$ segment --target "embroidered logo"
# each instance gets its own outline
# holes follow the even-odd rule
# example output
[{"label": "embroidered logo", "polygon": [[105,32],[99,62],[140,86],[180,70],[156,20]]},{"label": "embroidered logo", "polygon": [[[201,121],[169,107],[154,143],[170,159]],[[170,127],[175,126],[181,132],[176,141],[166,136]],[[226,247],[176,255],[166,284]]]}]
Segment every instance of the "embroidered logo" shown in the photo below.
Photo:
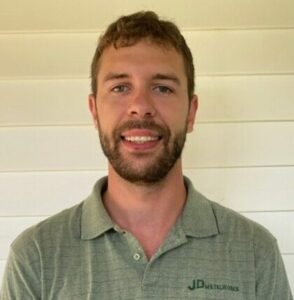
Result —
[{"label": "embroidered logo", "polygon": [[226,290],[234,292],[238,292],[240,290],[238,286],[235,286],[226,284],[214,283],[206,281],[202,279],[194,279],[191,284],[191,285],[188,286],[188,289],[193,290],[198,289],[217,290]]}]

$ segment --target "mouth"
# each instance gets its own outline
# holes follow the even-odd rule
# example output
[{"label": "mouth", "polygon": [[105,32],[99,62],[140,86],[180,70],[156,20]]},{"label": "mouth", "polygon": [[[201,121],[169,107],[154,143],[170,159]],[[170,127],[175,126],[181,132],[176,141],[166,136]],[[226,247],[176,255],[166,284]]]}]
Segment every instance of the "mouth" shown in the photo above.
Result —
[{"label": "mouth", "polygon": [[159,136],[152,136],[146,135],[148,136],[122,136],[121,138],[125,141],[137,144],[142,144],[151,142],[158,141],[163,137]]},{"label": "mouth", "polygon": [[161,135],[154,131],[146,129],[132,129],[122,133],[121,138],[121,139],[123,143],[128,149],[132,151],[145,150],[150,150],[156,147],[163,138],[163,135]]}]

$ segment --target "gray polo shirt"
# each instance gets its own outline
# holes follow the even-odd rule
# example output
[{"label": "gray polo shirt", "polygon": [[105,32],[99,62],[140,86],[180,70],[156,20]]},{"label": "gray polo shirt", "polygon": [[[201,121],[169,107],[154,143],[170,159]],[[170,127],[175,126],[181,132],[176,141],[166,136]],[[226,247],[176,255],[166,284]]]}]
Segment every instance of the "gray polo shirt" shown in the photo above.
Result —
[{"label": "gray polo shirt", "polygon": [[1,292],[1,300],[36,299],[60,299],[64,300],[85,299],[155,299],[159,300],[170,299],[214,299],[235,300],[242,299],[287,300],[292,298],[284,267],[276,241],[266,229],[232,211],[208,200],[194,189],[190,181],[185,178],[188,194],[187,200],[183,213],[156,254],[148,262],[140,245],[132,235],[113,224],[102,203],[101,194],[107,183],[107,179],[103,178],[97,182],[91,195],[83,202],[52,217],[25,231],[12,243]]}]

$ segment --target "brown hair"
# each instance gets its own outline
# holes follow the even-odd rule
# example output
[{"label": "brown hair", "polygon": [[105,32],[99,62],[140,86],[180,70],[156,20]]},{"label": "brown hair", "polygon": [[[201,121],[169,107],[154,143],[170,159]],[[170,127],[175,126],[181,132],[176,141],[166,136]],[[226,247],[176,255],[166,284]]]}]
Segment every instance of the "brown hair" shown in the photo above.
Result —
[{"label": "brown hair", "polygon": [[183,56],[185,70],[187,78],[188,97],[191,101],[194,91],[194,71],[193,58],[191,52],[177,26],[173,23],[169,21],[160,20],[158,16],[152,11],[138,12],[127,16],[123,16],[109,26],[104,34],[100,38],[92,61],[91,70],[91,84],[92,92],[95,96],[97,92],[97,77],[99,66],[99,60],[104,50],[108,47],[112,45],[116,48],[132,46],[141,40],[146,38],[160,45],[173,47]]}]

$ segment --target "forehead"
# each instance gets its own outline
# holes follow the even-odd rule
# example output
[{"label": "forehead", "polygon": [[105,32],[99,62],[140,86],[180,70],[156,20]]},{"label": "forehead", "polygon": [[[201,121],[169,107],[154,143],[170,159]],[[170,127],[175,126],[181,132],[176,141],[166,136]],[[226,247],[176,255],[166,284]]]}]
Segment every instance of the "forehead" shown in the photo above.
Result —
[{"label": "forehead", "polygon": [[180,77],[185,75],[183,56],[173,47],[171,46],[160,45],[153,42],[145,41],[141,41],[131,46],[115,48],[114,46],[110,46],[104,50],[99,60],[98,77],[103,76],[108,72],[137,72],[142,75],[147,73],[162,72],[175,73]]}]

